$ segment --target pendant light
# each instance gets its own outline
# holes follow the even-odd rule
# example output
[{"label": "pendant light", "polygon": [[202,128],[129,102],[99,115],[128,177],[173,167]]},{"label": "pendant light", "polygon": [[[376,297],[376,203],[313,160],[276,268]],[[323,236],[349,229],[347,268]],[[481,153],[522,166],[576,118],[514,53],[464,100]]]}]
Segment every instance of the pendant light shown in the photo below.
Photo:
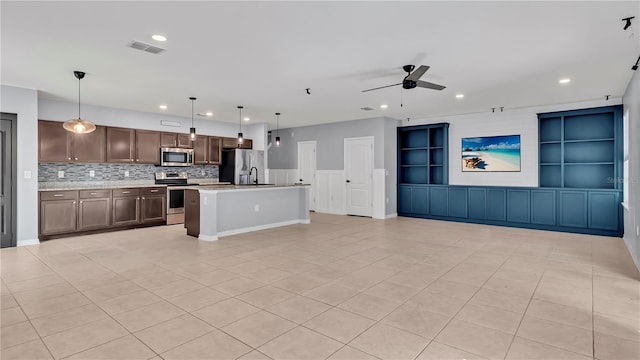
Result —
[{"label": "pendant light", "polygon": [[190,129],[189,138],[191,141],[195,141],[196,139],[196,130],[194,126],[194,101],[197,99],[194,97],[190,97],[189,100],[191,100],[192,105],[192,109],[191,116],[192,124]]},{"label": "pendant light", "polygon": [[278,147],[280,146],[279,127],[279,119],[280,113],[278,112],[274,114],[277,116],[277,123],[276,136],[275,140],[277,148]]},{"label": "pendant light", "polygon": [[237,106],[237,107],[239,110],[239,127],[238,140],[237,138],[238,144],[242,144],[243,142],[242,123],[242,112],[243,106]]},{"label": "pendant light", "polygon": [[78,118],[65,121],[63,124],[63,128],[68,131],[78,134],[84,134],[93,132],[96,128],[96,125],[89,121],[81,119],[80,94],[80,80],[84,78],[85,73],[80,71],[74,71],[74,75],[78,80]]}]

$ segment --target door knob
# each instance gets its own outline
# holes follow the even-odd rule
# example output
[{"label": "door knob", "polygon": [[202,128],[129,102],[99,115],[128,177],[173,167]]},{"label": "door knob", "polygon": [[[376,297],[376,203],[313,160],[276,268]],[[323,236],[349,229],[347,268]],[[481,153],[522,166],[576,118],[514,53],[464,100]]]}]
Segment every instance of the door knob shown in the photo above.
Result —
[{"label": "door knob", "polygon": [[346,180],[347,184],[348,183],[352,182],[350,180]]}]

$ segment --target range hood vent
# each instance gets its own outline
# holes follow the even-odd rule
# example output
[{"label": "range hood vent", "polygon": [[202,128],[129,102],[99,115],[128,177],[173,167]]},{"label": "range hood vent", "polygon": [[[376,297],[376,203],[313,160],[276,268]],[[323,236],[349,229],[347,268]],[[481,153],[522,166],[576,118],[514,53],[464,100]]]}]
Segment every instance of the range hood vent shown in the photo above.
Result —
[{"label": "range hood vent", "polygon": [[148,44],[142,42],[136,41],[131,41],[127,46],[131,48],[147,52],[154,54],[158,54],[165,51],[167,50],[165,49]]}]

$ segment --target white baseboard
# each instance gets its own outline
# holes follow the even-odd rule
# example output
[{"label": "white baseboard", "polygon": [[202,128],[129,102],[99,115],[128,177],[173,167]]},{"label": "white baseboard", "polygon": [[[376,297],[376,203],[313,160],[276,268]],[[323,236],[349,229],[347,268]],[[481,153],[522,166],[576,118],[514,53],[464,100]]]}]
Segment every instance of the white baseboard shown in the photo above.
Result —
[{"label": "white baseboard", "polygon": [[388,219],[397,217],[399,215],[396,213],[392,213],[394,214],[386,214],[384,218],[384,219]]},{"label": "white baseboard", "polygon": [[199,240],[207,241],[209,242],[216,241],[218,240],[218,236],[213,236],[200,234],[198,237]]},{"label": "white baseboard", "polygon": [[[220,232],[218,232],[217,237],[221,237],[234,235],[244,233],[263,230],[269,229],[277,227],[292,225],[297,224],[309,224],[311,220],[307,219],[299,219],[297,220],[293,220],[276,223],[262,225],[231,230]],[[202,235],[199,236],[202,237]]]},{"label": "white baseboard", "polygon": [[19,246],[17,247],[23,246],[36,245],[40,243],[38,238],[34,239],[30,239],[22,240],[18,240],[16,246]]}]

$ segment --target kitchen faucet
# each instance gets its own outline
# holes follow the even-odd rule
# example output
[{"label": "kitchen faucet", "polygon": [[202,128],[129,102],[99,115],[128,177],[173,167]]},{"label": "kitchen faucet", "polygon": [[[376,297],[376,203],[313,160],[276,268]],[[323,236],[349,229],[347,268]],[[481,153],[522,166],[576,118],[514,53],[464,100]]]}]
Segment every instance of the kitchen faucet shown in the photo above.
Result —
[{"label": "kitchen faucet", "polygon": [[252,175],[254,168],[256,171],[256,179],[253,181],[257,186],[258,182],[258,169],[254,166],[255,167],[251,167],[249,175],[249,178],[251,178],[251,173]]}]

